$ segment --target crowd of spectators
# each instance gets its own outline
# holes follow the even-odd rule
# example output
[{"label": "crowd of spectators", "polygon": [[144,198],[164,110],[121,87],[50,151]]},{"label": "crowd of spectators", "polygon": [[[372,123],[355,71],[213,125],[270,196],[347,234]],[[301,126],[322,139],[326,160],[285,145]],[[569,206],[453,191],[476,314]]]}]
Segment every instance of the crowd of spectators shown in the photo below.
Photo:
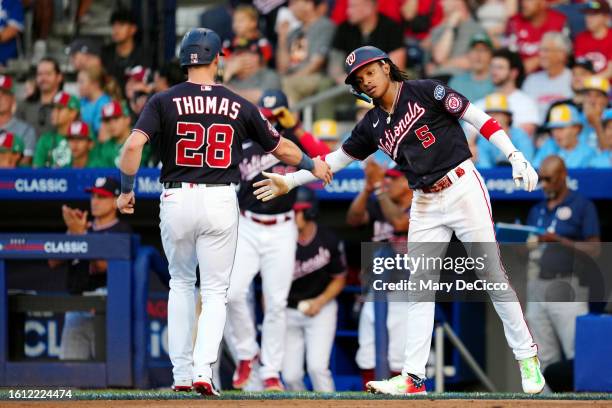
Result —
[{"label": "crowd of spectators", "polygon": [[[205,13],[225,13],[226,17],[207,21],[231,21],[231,35],[228,27],[210,27],[224,34],[225,55],[219,78],[230,88],[255,104],[265,90],[283,89],[292,104],[344,82],[343,62],[347,54],[360,45],[373,45],[386,51],[395,64],[415,78],[428,77],[443,81],[498,119],[514,141],[537,165],[552,153],[562,157],[569,168],[611,167],[612,130],[610,104],[610,80],[612,76],[612,32],[609,0],[575,1],[535,0],[315,0],[261,1],[209,10]],[[12,159],[2,160],[2,166],[63,167],[86,167],[115,166],[123,142],[149,97],[185,79],[175,60],[156,67],[151,50],[138,46],[138,21],[128,9],[114,10],[109,21],[111,35],[106,44],[84,37],[75,38],[67,49],[70,65],[65,73],[54,58],[47,56],[37,61],[30,79],[21,85],[8,75],[0,75],[0,149]],[[16,56],[15,44],[25,25],[21,1],[0,4],[0,64]],[[464,126],[478,168],[507,165],[507,160],[482,141],[475,129]],[[330,121],[325,129],[336,128],[335,120],[347,118],[329,101],[316,106],[317,118]],[[155,151],[148,151],[142,166],[157,166]],[[76,149],[78,137],[88,142]],[[353,112],[360,109],[350,102]]]}]

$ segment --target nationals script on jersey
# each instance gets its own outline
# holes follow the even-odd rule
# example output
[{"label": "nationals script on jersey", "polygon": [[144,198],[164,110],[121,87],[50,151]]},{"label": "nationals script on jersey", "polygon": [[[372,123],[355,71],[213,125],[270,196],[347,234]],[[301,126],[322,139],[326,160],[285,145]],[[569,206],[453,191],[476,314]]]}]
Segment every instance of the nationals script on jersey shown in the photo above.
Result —
[{"label": "nationals script on jersey", "polygon": [[345,153],[358,160],[364,160],[378,149],[389,155],[406,175],[411,188],[420,189],[431,185],[460,163],[471,157],[466,137],[459,122],[469,103],[463,95],[437,81],[431,80],[412,80],[403,82],[396,97],[395,110],[391,117],[390,123],[387,123],[388,114],[378,106],[371,109],[352,131],[351,135],[342,146]]},{"label": "nationals script on jersey", "polygon": [[[241,182],[238,194],[239,205],[241,210],[247,210],[257,214],[279,214],[291,211],[297,195],[297,189],[293,189],[288,193],[268,202],[264,202],[257,199],[253,192],[257,189],[252,185],[256,182],[265,179],[261,172],[265,171],[280,174],[285,174],[297,171],[296,167],[283,163],[271,154],[265,152],[261,146],[249,140],[242,144],[243,153],[243,157],[239,165],[241,176]],[[283,130],[282,136],[293,142],[299,147],[304,150],[298,139],[294,134],[292,130]]]},{"label": "nationals script on jersey", "polygon": [[280,143],[280,135],[258,110],[256,106],[221,85],[202,85],[189,82],[184,82],[154,96],[148,101],[133,130],[138,131],[146,135],[150,143],[159,149],[162,165],[160,182],[174,181],[200,183],[238,183],[240,179],[238,165],[242,157],[242,142],[248,138],[262,146],[265,152],[272,152]]}]

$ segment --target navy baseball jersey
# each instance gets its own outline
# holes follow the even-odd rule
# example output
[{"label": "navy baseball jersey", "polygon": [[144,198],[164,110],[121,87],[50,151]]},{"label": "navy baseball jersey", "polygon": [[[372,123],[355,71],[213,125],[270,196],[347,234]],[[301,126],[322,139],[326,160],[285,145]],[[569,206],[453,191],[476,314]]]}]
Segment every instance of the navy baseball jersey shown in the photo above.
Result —
[{"label": "navy baseball jersey", "polygon": [[[383,213],[379,202],[375,199],[369,199],[367,205],[367,209],[370,221],[372,223],[373,233],[371,240],[374,242],[385,242],[390,241],[394,242],[399,241],[405,241],[407,238],[407,230],[399,231],[401,230],[396,230],[392,224],[388,222]],[[408,207],[406,213],[410,212]]]},{"label": "navy baseball jersey", "polygon": [[260,113],[256,106],[221,85],[202,85],[189,82],[183,82],[161,93],[155,95],[148,101],[133,130],[145,134],[153,146],[158,146],[162,165],[160,182],[172,181],[200,183],[238,183],[240,179],[238,165],[242,155],[242,144],[244,140],[250,139],[261,145],[265,152],[272,152],[280,143],[280,136],[276,130]]},{"label": "navy baseball jersey", "polygon": [[395,109],[388,124],[388,114],[378,106],[370,110],[354,129],[351,135],[342,146],[345,153],[358,160],[364,160],[379,148],[393,159],[404,172],[412,189],[420,189],[431,185],[460,163],[471,157],[467,141],[459,122],[469,103],[463,95],[437,81],[431,80],[410,80],[402,82],[395,104]]},{"label": "navy baseball jersey", "polygon": [[319,295],[325,290],[331,279],[346,272],[346,265],[343,245],[333,232],[317,224],[317,230],[310,242],[304,243],[298,242],[296,253],[296,259],[293,280],[287,302],[288,307],[293,308],[297,308],[297,304],[302,300],[310,299]]},{"label": "navy baseball jersey", "polygon": [[[263,148],[249,139],[242,144],[243,153],[243,157],[239,164],[241,182],[238,194],[239,205],[241,210],[247,210],[257,214],[280,214],[291,210],[296,199],[297,193],[297,189],[293,189],[287,194],[278,197],[273,200],[266,202],[257,199],[253,194],[254,190],[253,183],[264,179],[262,171],[284,174],[297,171],[296,167],[283,163],[271,154],[265,152]],[[282,136],[292,141],[301,148],[302,147],[297,138],[291,130],[282,130]]]},{"label": "navy baseball jersey", "polygon": [[[92,274],[90,271],[90,261],[76,259],[72,260],[68,268],[67,281],[67,289],[70,294],[79,295],[86,291],[92,291],[107,285],[107,277],[106,273],[98,273]],[[95,234],[116,233],[127,233],[129,234],[133,232],[129,224],[117,219],[110,224],[100,227],[90,226],[88,229],[88,234],[95,233]]]}]

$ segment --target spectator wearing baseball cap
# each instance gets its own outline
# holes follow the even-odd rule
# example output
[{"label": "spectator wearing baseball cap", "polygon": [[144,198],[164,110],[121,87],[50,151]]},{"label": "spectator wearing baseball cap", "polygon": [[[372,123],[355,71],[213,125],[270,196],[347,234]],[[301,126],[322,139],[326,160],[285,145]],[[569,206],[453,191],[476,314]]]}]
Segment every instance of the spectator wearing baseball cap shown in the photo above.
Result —
[{"label": "spectator wearing baseball cap", "polygon": [[585,15],[586,25],[587,30],[577,35],[574,42],[575,48],[575,55],[578,57],[585,57],[592,61],[595,72],[609,79],[612,78],[612,30],[610,26],[611,21],[610,16],[611,10],[608,0],[592,0],[584,3],[582,11]]},{"label": "spectator wearing baseball cap", "polygon": [[20,164],[25,165],[30,165],[32,161],[32,157],[36,146],[36,134],[34,128],[27,123],[19,119],[14,116],[15,100],[13,89],[13,79],[7,75],[0,75],[0,130],[5,130],[15,135],[19,135],[25,145],[23,150]]},{"label": "spectator wearing baseball cap", "polygon": [[[108,140],[100,144],[95,150],[97,158],[96,162],[99,163],[100,167],[114,168],[118,167],[120,157],[124,144],[131,132],[131,119],[129,110],[125,103],[115,100],[107,104],[102,109],[102,121],[107,133],[110,137]],[[141,166],[148,162],[151,152],[150,145],[146,144],[143,150],[141,160]]]},{"label": "spectator wearing baseball cap", "polygon": [[592,62],[584,57],[572,58],[569,65],[572,74],[571,79],[571,87],[573,94],[570,98],[558,100],[552,103],[549,107],[545,117],[548,118],[550,114],[550,110],[557,105],[569,104],[575,106],[579,112],[582,112],[583,97],[584,96],[582,91],[584,86],[585,79],[595,74]]},{"label": "spectator wearing baseball cap", "polygon": [[58,168],[70,166],[71,158],[71,154],[66,137],[71,123],[75,121],[79,116],[80,106],[79,100],[73,95],[62,91],[55,95],[53,102],[52,118],[53,130],[42,135],[37,142],[33,162],[33,167],[39,168],[44,167]]},{"label": "spectator wearing baseball cap", "polygon": [[0,168],[16,168],[23,155],[25,147],[23,140],[18,136],[5,130],[0,130]]},{"label": "spectator wearing baseball cap", "polygon": [[0,65],[4,66],[9,59],[17,57],[17,37],[24,28],[24,15],[22,3],[21,1],[4,1],[0,3]]},{"label": "spectator wearing baseball cap", "polygon": [[[532,161],[535,149],[531,138],[520,128],[512,125],[513,114],[509,108],[509,102],[506,95],[499,93],[494,93],[485,97],[484,111],[497,121],[502,128],[511,139],[512,143],[523,153],[528,161]],[[477,157],[476,166],[480,168],[489,168],[497,166],[511,166],[504,154],[493,146],[483,137],[476,136]]]},{"label": "spectator wearing baseball cap", "polygon": [[608,79],[602,76],[590,76],[584,79],[583,88],[581,92],[583,101],[582,106],[582,112],[584,116],[584,123],[586,127],[585,133],[583,134],[584,142],[595,148],[601,148],[600,143],[603,136],[603,129],[601,125],[601,118],[605,109],[609,107],[610,83]]},{"label": "spectator wearing baseball cap", "polygon": [[125,73],[126,79],[125,87],[124,91],[128,102],[134,124],[136,122],[151,94],[153,90],[152,78],[152,74],[150,69],[141,65],[139,65],[128,68]]},{"label": "spectator wearing baseball cap", "polygon": [[103,49],[103,62],[106,70],[118,83],[121,89],[124,90],[126,81],[125,73],[128,68],[138,65],[148,67],[152,67],[153,61],[153,57],[150,49],[139,46],[136,41],[136,34],[138,31],[138,27],[136,19],[133,13],[127,9],[118,9],[113,12],[110,19],[112,43]]},{"label": "spectator wearing baseball cap", "polygon": [[250,40],[244,42],[235,44],[232,50],[232,54],[228,61],[224,71],[224,81],[228,87],[253,103],[257,103],[261,97],[263,90],[270,89],[281,89],[281,81],[279,75],[273,70],[267,68],[266,64],[265,55],[268,51],[269,44],[260,40]]},{"label": "spectator wearing baseball cap", "polygon": [[72,122],[68,128],[68,132],[66,136],[71,154],[70,168],[101,167],[92,160],[91,153],[95,145],[94,136],[86,122],[78,120],[73,122]]},{"label": "spectator wearing baseball cap", "polygon": [[562,158],[568,168],[584,168],[589,166],[591,161],[596,156],[596,151],[587,144],[581,142],[579,136],[583,129],[583,122],[579,112],[573,105],[559,105],[551,110],[546,126],[551,132],[553,139],[553,143],[546,143],[538,150],[533,161],[534,167],[539,167],[545,158],[552,155],[557,155]]},{"label": "spectator wearing baseball cap", "polygon": [[472,101],[477,101],[494,92],[495,88],[490,77],[490,66],[493,54],[493,45],[490,38],[486,33],[480,32],[471,37],[469,51],[467,55],[469,67],[467,72],[456,74],[449,80],[449,86],[462,94]]},{"label": "spectator wearing baseball cap", "polygon": [[101,68],[102,66],[101,48],[98,42],[89,38],[77,38],[68,47],[67,52],[70,58],[70,63],[75,72],[90,68]]},{"label": "spectator wearing baseball cap", "polygon": [[287,96],[280,90],[276,89],[266,89],[262,94],[258,104],[261,114],[273,124],[282,136],[298,143],[309,156],[314,157],[326,154],[330,151],[326,144],[316,138],[309,132],[303,129],[301,123],[295,115],[290,112]]},{"label": "spectator wearing baseball cap", "polygon": [[[132,234],[131,226],[119,219],[117,213],[116,199],[120,193],[120,184],[118,180],[108,177],[99,177],[91,187],[86,188],[86,192],[91,193],[90,200],[90,210],[93,220],[89,221],[89,213],[78,208],[72,208],[67,205],[62,205],[62,216],[68,233],[72,235],[122,233]],[[99,340],[94,337],[94,313],[81,311],[69,311],[65,313],[60,349],[60,360],[89,360],[101,357],[95,355],[95,342]],[[74,261],[69,262],[54,260],[50,260],[49,265],[54,268],[64,263],[68,264],[67,290],[72,295],[81,295],[95,291],[104,295],[106,291],[108,265],[106,260]]]},{"label": "spectator wearing baseball cap", "polygon": [[600,139],[600,149],[596,157],[591,162],[591,167],[602,168],[612,168],[612,108],[608,108],[603,112],[602,119],[602,123],[603,133]]}]

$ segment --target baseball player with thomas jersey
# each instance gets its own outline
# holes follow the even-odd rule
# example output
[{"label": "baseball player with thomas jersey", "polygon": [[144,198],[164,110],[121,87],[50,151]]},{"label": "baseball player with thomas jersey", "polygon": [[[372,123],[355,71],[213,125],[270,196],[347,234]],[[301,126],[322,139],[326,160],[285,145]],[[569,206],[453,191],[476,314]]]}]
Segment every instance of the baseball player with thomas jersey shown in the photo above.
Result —
[{"label": "baseball player with thomas jersey", "polygon": [[[214,31],[198,27],[185,34],[180,47],[180,64],[187,72],[187,81],[155,95],[148,101],[123,149],[120,161],[122,192],[117,201],[120,212],[130,214],[134,212],[135,198],[133,188],[144,145],[148,142],[159,147],[162,164],[160,180],[164,187],[160,200],[160,224],[162,243],[169,262],[170,286],[168,305],[168,348],[173,367],[174,389],[185,391],[193,389],[204,395],[219,395],[213,387],[211,366],[217,358],[226,318],[226,297],[236,248],[238,217],[236,186],[241,178],[238,167],[242,154],[242,143],[249,138],[279,159],[300,168],[309,169],[328,182],[331,175],[326,164],[319,159],[310,159],[293,143],[281,137],[254,105],[215,82],[222,42]],[[196,265],[199,265],[202,305],[195,345],[192,341],[195,318]]]},{"label": "baseball player with thomas jersey", "polygon": [[[468,145],[459,123],[459,118],[473,125],[486,138],[503,152],[511,164],[513,178],[518,187],[522,181],[527,192],[535,189],[538,178],[534,169],[495,120],[472,104],[459,93],[437,81],[429,80],[409,80],[390,60],[387,54],[374,47],[366,46],[353,51],[346,59],[347,83],[359,97],[374,100],[375,105],[356,126],[341,148],[326,156],[325,160],[335,173],[355,160],[364,160],[379,148],[393,159],[404,172],[414,193],[408,237],[408,257],[417,258],[422,250],[432,249],[433,243],[441,243],[437,257],[444,256],[447,244],[453,233],[469,247],[482,247],[471,243],[496,243],[488,193],[483,180],[471,161]],[[430,353],[435,305],[434,301],[410,301],[404,364],[401,374],[385,381],[372,381],[367,384],[369,390],[376,393],[395,394],[426,394],[424,382],[426,364]],[[504,299],[499,298],[499,291],[488,291],[494,306],[503,323],[506,339],[519,363],[523,389],[527,393],[538,393],[544,388],[544,381],[537,356],[537,348],[525,322],[520,304],[513,291],[507,290]],[[266,201],[286,193],[295,187],[315,180],[309,172],[300,171],[286,175],[266,174],[268,179],[256,184],[258,198]],[[497,250],[489,251],[485,267],[479,271],[479,277],[507,284],[507,278]],[[422,279],[417,270],[412,272],[409,279]]]},{"label": "baseball player with thomas jersey", "polygon": [[345,286],[346,265],[343,245],[333,232],[317,224],[315,220],[318,212],[318,207],[314,192],[303,187],[298,195],[294,208],[296,215],[295,223],[299,231],[295,267],[287,304],[287,325],[282,374],[288,389],[294,391],[304,391],[304,357],[306,357],[306,367],[314,391],[323,392],[333,392],[335,388],[329,366],[329,362],[336,331],[338,305],[335,299]]},{"label": "baseball player with thomas jersey", "polygon": [[[238,241],[228,294],[228,334],[234,347],[238,363],[233,379],[233,388],[242,389],[248,384],[255,361],[260,353],[261,366],[259,373],[264,389],[270,391],[283,389],[279,374],[282,366],[286,319],[286,306],[294,265],[297,236],[293,208],[296,197],[296,191],[270,202],[260,202],[253,194],[253,183],[264,179],[261,171],[270,171],[283,174],[296,171],[296,167],[285,164],[252,140],[247,140],[242,144],[243,156],[238,166],[240,173],[240,186],[238,197],[241,214],[238,231]],[[281,91],[271,90],[263,93],[259,103],[261,113],[275,123],[281,134],[301,147],[311,156],[329,153],[327,146],[302,129],[298,122],[286,120],[294,117],[287,109],[287,97]],[[248,301],[249,288],[257,272],[261,273],[263,297],[266,301],[261,340],[261,354],[257,342],[257,334]]]}]

